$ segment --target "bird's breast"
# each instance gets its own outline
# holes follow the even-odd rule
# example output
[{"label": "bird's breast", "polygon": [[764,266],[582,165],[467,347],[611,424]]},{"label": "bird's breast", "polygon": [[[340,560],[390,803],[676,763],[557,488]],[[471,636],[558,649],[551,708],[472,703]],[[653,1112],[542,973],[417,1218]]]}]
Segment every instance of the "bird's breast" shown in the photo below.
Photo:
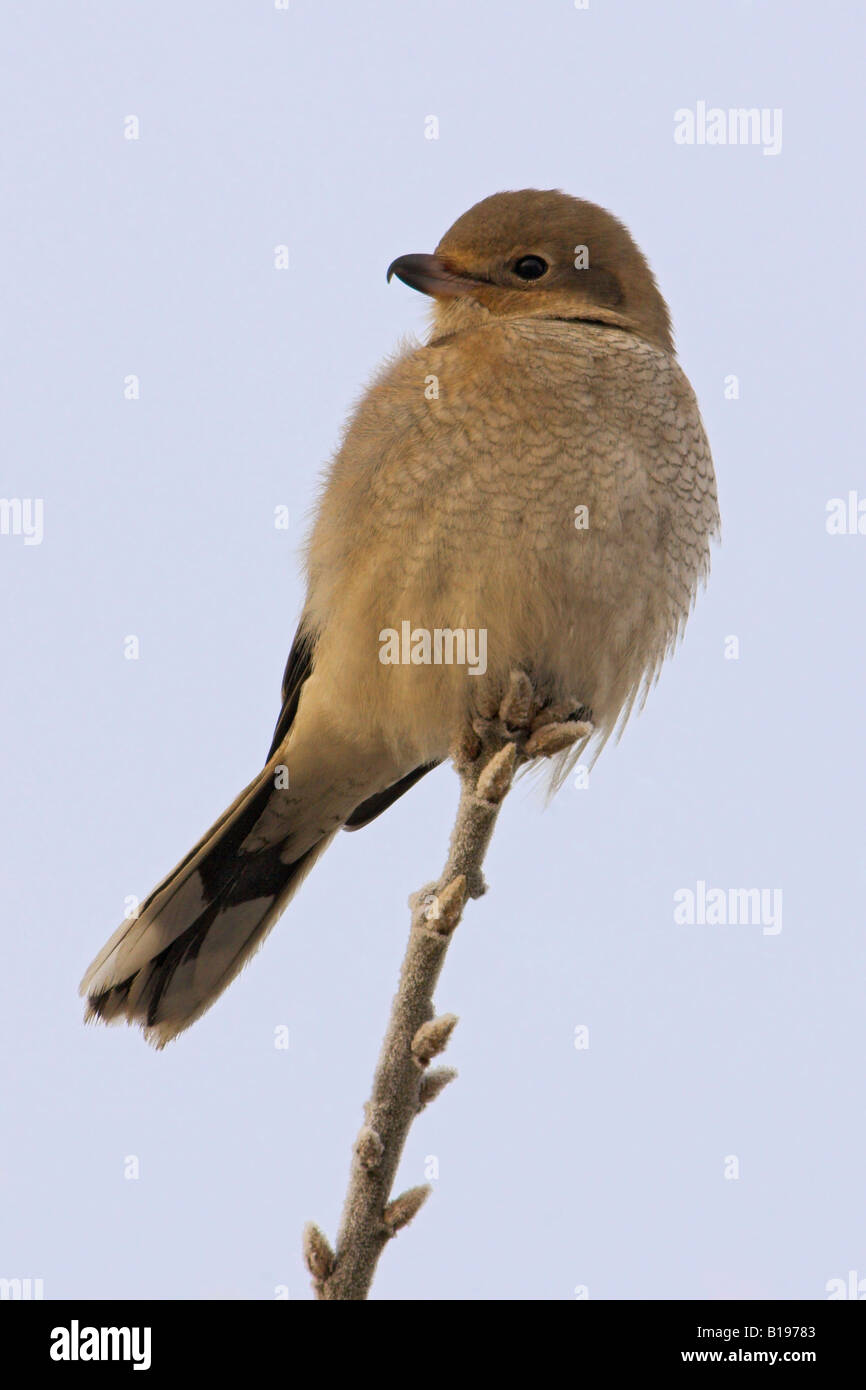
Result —
[{"label": "bird's breast", "polygon": [[[485,328],[401,357],[362,400],[333,469],[310,546],[311,603],[324,626],[339,613],[362,662],[378,662],[379,633],[453,630],[484,635],[486,680],[500,681],[515,664],[540,671],[560,693],[578,696],[604,722],[613,721],[643,680],[651,678],[681,627],[707,563],[709,540],[717,521],[711,460],[691,388],[672,357],[624,331],[596,326],[517,321],[498,330]],[[429,673],[429,684],[461,702],[474,687],[467,668]],[[424,682],[409,669],[390,679],[402,702]]]}]

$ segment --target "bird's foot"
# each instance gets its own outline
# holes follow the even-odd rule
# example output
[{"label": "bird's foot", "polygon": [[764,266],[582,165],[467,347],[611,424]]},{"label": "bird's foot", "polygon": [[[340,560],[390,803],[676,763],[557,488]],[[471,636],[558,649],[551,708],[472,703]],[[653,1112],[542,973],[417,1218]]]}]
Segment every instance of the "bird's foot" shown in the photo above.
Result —
[{"label": "bird's foot", "polygon": [[589,710],[576,701],[555,701],[537,689],[525,670],[512,670],[505,694],[480,704],[453,752],[453,760],[462,782],[461,810],[458,816],[459,833],[452,839],[451,856],[458,866],[459,880],[428,885],[413,905],[430,920],[429,913],[442,913],[444,903],[446,929],[455,904],[483,895],[486,886],[480,871],[480,860],[500,806],[521,763],[558,754],[588,737],[594,731]]},{"label": "bird's foot", "polygon": [[576,701],[552,701],[536,692],[528,675],[523,670],[513,670],[510,676],[508,689],[498,704],[480,708],[473,718],[455,753],[455,760],[458,770],[466,770],[479,762],[487,763],[489,759],[509,744],[513,744],[520,761],[553,756],[585,738],[594,731],[590,711]]}]

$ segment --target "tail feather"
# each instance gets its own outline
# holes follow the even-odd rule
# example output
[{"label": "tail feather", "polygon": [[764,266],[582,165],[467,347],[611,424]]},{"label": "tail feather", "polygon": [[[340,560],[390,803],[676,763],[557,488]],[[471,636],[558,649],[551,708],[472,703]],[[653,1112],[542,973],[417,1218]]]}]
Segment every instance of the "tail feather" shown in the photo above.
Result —
[{"label": "tail feather", "polygon": [[91,964],[82,981],[80,993],[87,996],[86,1020],[127,1021],[140,1024],[148,1041],[161,1048],[203,1014],[255,953],[307,872],[335,832],[323,834],[288,862],[283,861],[285,842],[271,837],[263,845],[250,833],[264,821],[273,821],[271,802],[275,795],[271,766],[266,766],[180,863],[149,895],[134,918],[124,922]]}]

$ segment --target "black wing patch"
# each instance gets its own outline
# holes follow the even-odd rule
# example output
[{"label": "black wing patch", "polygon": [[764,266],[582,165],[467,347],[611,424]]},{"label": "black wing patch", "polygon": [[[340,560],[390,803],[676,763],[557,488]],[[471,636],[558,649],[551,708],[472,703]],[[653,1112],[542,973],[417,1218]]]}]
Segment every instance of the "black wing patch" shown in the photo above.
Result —
[{"label": "black wing patch", "polygon": [[438,760],[418,767],[381,792],[377,793],[363,801],[352,813],[342,827],[347,830],[354,830],[364,827],[381,814],[425,775],[439,765]]},{"label": "black wing patch", "polygon": [[288,732],[296,713],[302,686],[311,673],[316,639],[314,634],[304,629],[302,624],[296,635],[287,662],[282,683],[282,706],[266,761],[270,759]]}]

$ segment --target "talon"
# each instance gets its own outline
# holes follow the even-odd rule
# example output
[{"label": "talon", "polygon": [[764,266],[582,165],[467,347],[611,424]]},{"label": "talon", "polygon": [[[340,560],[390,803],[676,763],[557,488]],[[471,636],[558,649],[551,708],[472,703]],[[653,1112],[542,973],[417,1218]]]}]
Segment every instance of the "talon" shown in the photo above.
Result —
[{"label": "talon", "polygon": [[592,733],[593,725],[585,721],[574,721],[567,723],[549,723],[538,728],[531,736],[526,745],[526,757],[551,756],[570,747]]},{"label": "talon", "polygon": [[488,723],[496,718],[498,714],[500,701],[492,692],[489,691],[479,696],[476,703],[476,707],[479,717],[483,722]]},{"label": "talon", "polygon": [[520,729],[529,726],[533,704],[533,688],[529,678],[523,670],[513,670],[510,675],[508,690],[502,701],[499,710],[499,717],[505,725]]},{"label": "talon", "polygon": [[588,707],[580,704],[574,700],[551,703],[540,710],[533,721],[532,726],[532,731],[550,724],[568,724],[576,722],[592,722],[592,714]]}]

